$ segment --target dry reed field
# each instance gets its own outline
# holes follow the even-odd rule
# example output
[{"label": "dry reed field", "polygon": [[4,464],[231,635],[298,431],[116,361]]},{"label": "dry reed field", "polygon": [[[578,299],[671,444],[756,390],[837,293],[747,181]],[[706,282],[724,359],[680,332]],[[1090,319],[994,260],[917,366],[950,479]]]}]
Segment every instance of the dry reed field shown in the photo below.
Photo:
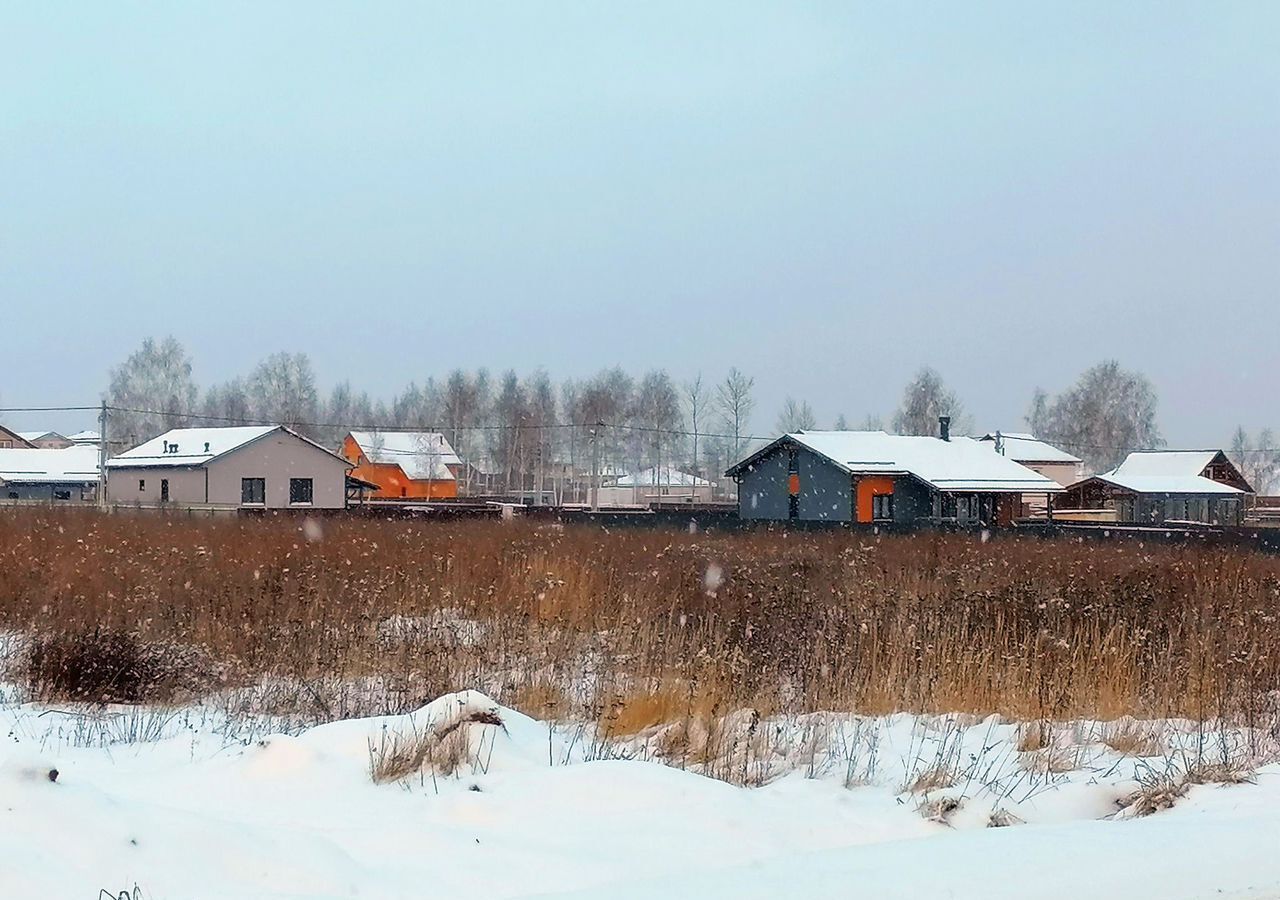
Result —
[{"label": "dry reed field", "polygon": [[236,686],[271,685],[251,696],[258,709],[312,721],[411,709],[449,690],[475,688],[538,718],[599,722],[604,735],[628,735],[662,723],[716,719],[747,709],[754,718],[821,711],[1001,714],[1020,721],[1176,717],[1273,728],[1280,667],[1280,559],[1231,550],[930,534],[896,537],[843,532],[703,534],[487,522],[440,523],[346,519],[210,519],[65,511],[19,511],[0,516],[0,629],[10,635],[6,679],[42,701],[177,701]]}]

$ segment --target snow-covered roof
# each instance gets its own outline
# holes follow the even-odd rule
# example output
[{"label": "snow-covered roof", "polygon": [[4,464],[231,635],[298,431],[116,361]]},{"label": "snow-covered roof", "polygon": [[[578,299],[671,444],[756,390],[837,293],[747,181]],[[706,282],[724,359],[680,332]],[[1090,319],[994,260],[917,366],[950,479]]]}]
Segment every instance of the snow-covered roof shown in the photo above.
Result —
[{"label": "snow-covered roof", "polygon": [[350,432],[352,438],[367,458],[373,463],[398,465],[409,478],[417,480],[449,480],[455,478],[448,466],[462,466],[462,461],[442,433],[430,432],[384,431],[369,432]]},{"label": "snow-covered roof", "polygon": [[178,467],[202,465],[222,455],[237,449],[283,426],[242,426],[172,429],[107,461],[108,468],[134,467]]},{"label": "snow-covered roof", "polygon": [[44,430],[42,431],[26,431],[14,432],[19,436],[25,440],[32,442],[45,437],[64,437],[57,432]]},{"label": "snow-covered roof", "polygon": [[1130,453],[1122,463],[1108,474],[1122,476],[1199,476],[1218,454],[1218,450],[1145,450]]},{"label": "snow-covered roof", "polygon": [[60,449],[32,449],[28,448],[0,449],[0,482],[19,483],[85,483],[97,481],[99,477],[98,448],[77,446]]},{"label": "snow-covered roof", "polygon": [[1126,475],[1113,472],[1095,476],[1100,480],[1125,489],[1140,493],[1167,494],[1214,494],[1233,495],[1246,493],[1238,488],[1197,475]]},{"label": "snow-covered roof", "polygon": [[100,440],[100,433],[94,430],[82,430],[66,436],[66,439],[74,443],[81,444],[97,444]]},{"label": "snow-covered roof", "polygon": [[[1015,433],[999,432],[1004,448],[1004,456],[1019,463],[1080,463],[1081,459],[1027,433]],[[995,443],[997,432],[989,432],[978,440]]]},{"label": "snow-covered roof", "polygon": [[620,487],[641,487],[652,486],[669,487],[673,486],[678,487],[710,486],[711,482],[707,480],[669,466],[652,467],[641,472],[627,475],[618,478],[614,485]]},{"label": "snow-covered roof", "polygon": [[[1056,493],[1062,490],[1060,485],[1006,457],[993,453],[990,445],[970,438],[956,437],[946,442],[938,437],[893,435],[880,431],[805,431],[782,436],[779,440],[789,439],[809,448],[851,474],[909,473],[938,490],[951,491]],[[730,472],[753,461],[753,456],[732,468]]]}]

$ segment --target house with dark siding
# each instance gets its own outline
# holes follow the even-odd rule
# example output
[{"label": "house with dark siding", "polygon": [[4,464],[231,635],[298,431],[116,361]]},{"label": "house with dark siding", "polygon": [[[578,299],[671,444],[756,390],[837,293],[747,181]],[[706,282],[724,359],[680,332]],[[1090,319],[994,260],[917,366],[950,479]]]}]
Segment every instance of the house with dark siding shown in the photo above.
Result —
[{"label": "house with dark siding", "polygon": [[1055,504],[1055,516],[1059,519],[1157,525],[1178,524],[1235,525],[1243,522],[1246,499],[1254,493],[1252,487],[1222,450],[1146,450],[1133,452],[1115,469],[1077,482],[1069,486]]},{"label": "house with dark siding", "polygon": [[739,515],[746,520],[888,524],[903,526],[936,523],[1011,525],[1020,512],[1023,494],[1055,494],[1063,490],[1056,482],[992,451],[990,444],[963,437],[951,438],[945,421],[939,437],[894,435],[879,431],[806,431],[782,435],[725,472],[738,483]]}]

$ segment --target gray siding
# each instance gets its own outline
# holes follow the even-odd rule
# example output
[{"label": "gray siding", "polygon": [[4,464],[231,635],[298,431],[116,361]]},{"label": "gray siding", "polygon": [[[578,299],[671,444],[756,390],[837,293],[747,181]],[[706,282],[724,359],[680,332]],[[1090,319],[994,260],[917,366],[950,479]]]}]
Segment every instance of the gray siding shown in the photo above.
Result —
[{"label": "gray siding", "polygon": [[[850,475],[829,462],[806,449],[800,447],[798,462],[800,487],[798,517],[802,521],[834,521],[849,522],[853,520],[852,480]],[[783,452],[784,470],[785,474],[787,458]],[[784,476],[783,488],[785,493],[787,488]]]},{"label": "gray siding", "polygon": [[932,490],[913,477],[904,475],[896,478],[894,488],[894,502],[893,511],[895,524],[912,525],[919,519],[932,516]]},{"label": "gray siding", "polygon": [[742,476],[738,488],[740,517],[744,519],[761,520],[787,520],[789,510],[788,471],[788,452],[783,449],[757,461],[750,470]]},{"label": "gray siding", "polygon": [[205,504],[205,475],[203,467],[149,467],[123,468],[107,467],[107,495],[110,502],[116,503],[152,505],[160,502],[162,480],[169,480],[169,502],[181,504]]}]

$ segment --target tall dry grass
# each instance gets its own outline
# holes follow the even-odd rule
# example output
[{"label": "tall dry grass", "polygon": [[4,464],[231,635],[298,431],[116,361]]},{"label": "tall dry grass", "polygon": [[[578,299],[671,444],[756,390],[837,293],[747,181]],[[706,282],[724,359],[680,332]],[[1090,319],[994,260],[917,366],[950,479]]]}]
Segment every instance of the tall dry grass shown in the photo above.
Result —
[{"label": "tall dry grass", "polygon": [[390,711],[408,709],[451,689],[478,688],[536,715],[598,719],[605,733],[620,734],[667,720],[702,726],[732,711],[993,712],[1024,720],[1136,717],[1228,718],[1250,725],[1271,714],[1280,680],[1280,560],[1236,550],[1004,538],[986,543],[965,535],[870,536],[852,533],[756,533],[713,535],[487,522],[431,523],[330,518],[306,529],[298,519],[212,520],[23,509],[0,515],[0,627],[30,640],[103,631],[200,649],[232,683],[272,678],[302,685],[297,697],[316,719],[366,711],[342,692],[342,683],[377,680]]}]

